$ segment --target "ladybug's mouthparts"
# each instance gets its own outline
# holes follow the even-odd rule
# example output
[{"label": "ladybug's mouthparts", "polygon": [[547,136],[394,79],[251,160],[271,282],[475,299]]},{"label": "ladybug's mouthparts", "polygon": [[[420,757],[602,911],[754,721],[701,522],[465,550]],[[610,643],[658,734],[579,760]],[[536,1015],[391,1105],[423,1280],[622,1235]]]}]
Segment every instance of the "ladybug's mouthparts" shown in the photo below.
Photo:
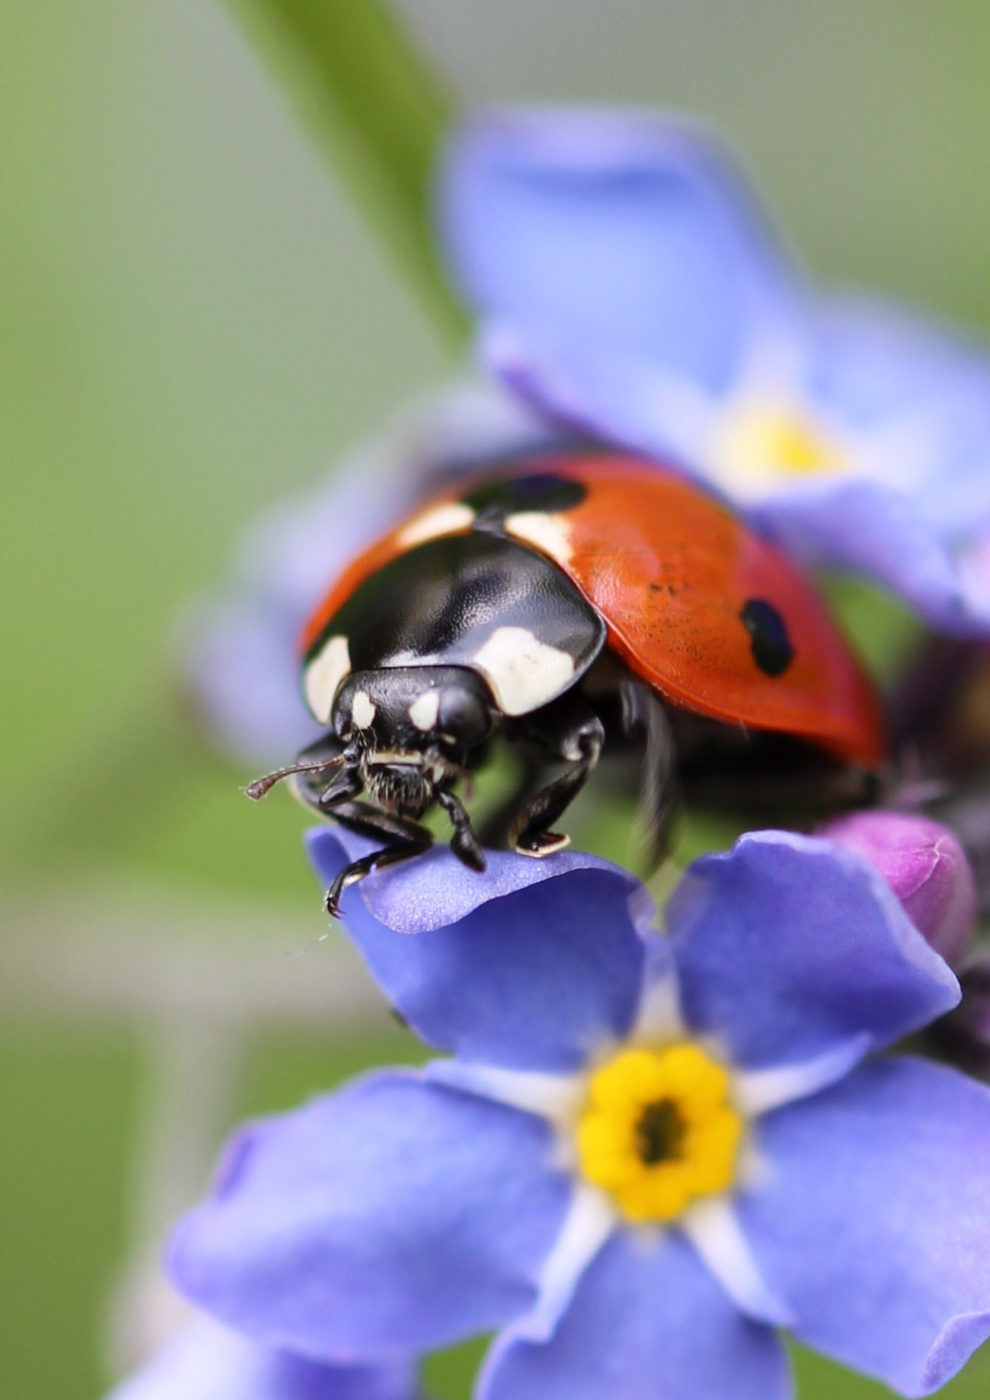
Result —
[{"label": "ladybug's mouthparts", "polygon": [[431,775],[424,770],[422,755],[379,755],[365,766],[364,775],[367,788],[384,809],[400,816],[417,819],[425,813],[435,799],[436,791]]}]

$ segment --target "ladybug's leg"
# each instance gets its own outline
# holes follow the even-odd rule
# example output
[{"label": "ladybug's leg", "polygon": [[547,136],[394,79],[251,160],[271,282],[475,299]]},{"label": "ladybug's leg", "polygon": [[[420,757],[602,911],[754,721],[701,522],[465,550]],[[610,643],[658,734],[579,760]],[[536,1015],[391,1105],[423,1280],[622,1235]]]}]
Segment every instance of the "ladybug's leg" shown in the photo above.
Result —
[{"label": "ladybug's leg", "polygon": [[364,836],[398,840],[401,844],[387,846],[353,862],[339,873],[326,891],[324,903],[328,913],[335,917],[340,917],[339,902],[344,890],[374,871],[399,863],[421,854],[431,847],[433,839],[428,829],[411,820],[389,814],[360,801],[343,801],[328,814],[342,826]]},{"label": "ladybug's leg", "polygon": [[547,784],[547,763],[542,754],[538,757],[531,751],[524,751],[521,743],[514,745],[516,756],[521,761],[521,769],[510,791],[485,818],[481,828],[480,839],[481,845],[486,848],[504,848],[512,844],[511,833],[517,825],[518,815]]},{"label": "ladybug's leg", "polygon": [[450,791],[437,791],[436,799],[441,808],[446,812],[454,829],[454,834],[450,842],[451,850],[464,864],[478,872],[485,871],[485,861],[479,840],[473,829],[469,815],[460,800]]},{"label": "ladybug's leg", "polygon": [[578,794],[597,763],[604,744],[605,733],[601,720],[584,698],[570,694],[530,719],[529,737],[539,739],[551,759],[562,759],[570,765],[565,771],[526,799],[517,811],[509,832],[509,842],[518,853],[537,857],[548,855],[565,848],[570,838],[550,829]]},{"label": "ladybug's leg", "polygon": [[418,842],[428,838],[432,843],[432,836],[427,828],[412,819],[390,813],[362,801],[342,800],[339,804],[325,810],[325,814],[347,829],[370,838],[391,838],[405,843]]},{"label": "ladybug's leg", "polygon": [[339,902],[344,890],[374,872],[403,862],[424,853],[432,844],[432,837],[427,834],[427,838],[418,843],[384,848],[354,862],[338,875],[327,890],[324,899],[324,906],[331,917],[342,918]]},{"label": "ladybug's leg", "polygon": [[677,806],[678,791],[673,734],[664,704],[650,687],[627,676],[619,684],[622,730],[639,752],[637,806],[637,842],[646,867],[654,870],[666,855],[672,818]]}]

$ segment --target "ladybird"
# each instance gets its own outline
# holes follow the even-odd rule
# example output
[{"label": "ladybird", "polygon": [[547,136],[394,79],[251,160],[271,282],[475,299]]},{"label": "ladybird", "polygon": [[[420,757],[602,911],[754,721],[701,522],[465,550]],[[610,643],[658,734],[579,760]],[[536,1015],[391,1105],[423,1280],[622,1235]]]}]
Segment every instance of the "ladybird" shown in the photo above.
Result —
[{"label": "ladybird", "polygon": [[[352,562],[315,610],[302,636],[302,684],[308,707],[328,733],[290,765],[251,784],[249,795],[259,797],[291,773],[298,797],[322,814],[385,845],[345,869],[327,893],[327,908],[336,914],[343,889],[372,871],[423,852],[434,839],[421,820],[436,805],[450,818],[452,851],[470,868],[484,870],[483,844],[502,844],[527,856],[544,857],[569,843],[554,827],[600,760],[610,733],[641,750],[637,767],[658,860],[677,779],[701,771],[721,779],[765,737],[786,769],[799,749],[850,772],[873,774],[886,756],[884,725],[876,692],[814,589],[782,552],[741,523],[728,507],[670,469],[624,456],[562,456],[533,458],[477,476],[432,499]],[[479,836],[456,788],[484,760],[496,738],[516,745],[525,758],[519,789]]]}]

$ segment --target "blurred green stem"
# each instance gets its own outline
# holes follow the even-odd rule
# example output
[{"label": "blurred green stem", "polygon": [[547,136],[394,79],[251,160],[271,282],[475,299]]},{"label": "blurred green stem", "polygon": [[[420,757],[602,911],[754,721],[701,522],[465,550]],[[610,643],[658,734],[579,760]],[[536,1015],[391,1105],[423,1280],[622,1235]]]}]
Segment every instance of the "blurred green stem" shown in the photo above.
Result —
[{"label": "blurred green stem", "polygon": [[228,0],[252,30],[283,76],[308,124],[366,206],[446,337],[459,345],[466,335],[466,321],[440,266],[431,229],[430,190],[433,162],[454,106],[449,91],[413,46],[384,0]]}]

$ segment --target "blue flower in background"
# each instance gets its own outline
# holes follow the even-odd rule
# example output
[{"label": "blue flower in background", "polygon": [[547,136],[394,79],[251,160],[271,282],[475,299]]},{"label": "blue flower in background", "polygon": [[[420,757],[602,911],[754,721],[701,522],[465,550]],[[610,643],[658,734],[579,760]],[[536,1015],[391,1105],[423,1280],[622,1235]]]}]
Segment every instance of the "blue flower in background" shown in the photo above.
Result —
[{"label": "blue flower in background", "polygon": [[[385,994],[420,1036],[454,1054],[420,1071],[375,1072],[286,1116],[249,1125],[230,1145],[211,1198],[181,1224],[171,1247],[172,1276],[190,1298],[252,1337],[318,1358],[399,1356],[501,1329],[477,1384],[483,1400],[659,1400],[787,1397],[791,1389],[777,1327],[912,1396],[938,1388],[990,1333],[990,1092],[950,1069],[908,1058],[866,1058],[956,1005],[959,985],[872,866],[825,840],[763,832],[693,864],[668,907],[668,939],[651,932],[652,905],[643,887],[619,868],[570,852],[537,863],[494,852],[485,875],[467,871],[444,849],[367,881],[344,896],[349,930]],[[360,838],[324,830],[312,837],[312,857],[324,881],[369,847]]]},{"label": "blue flower in background", "polygon": [[599,439],[680,464],[750,511],[756,522],[812,564],[853,570],[893,590],[937,628],[962,635],[990,631],[990,578],[972,564],[973,540],[990,538],[990,355],[958,334],[863,297],[817,295],[781,245],[725,152],[704,133],[656,114],[522,110],[482,115],[462,129],[450,146],[438,191],[440,225],[455,278],[481,317],[483,357],[499,377],[550,418]]},{"label": "blue flower in background", "polygon": [[339,1366],[324,1364],[258,1345],[206,1319],[191,1325],[144,1368],[113,1391],[107,1400],[416,1400],[420,1395],[412,1365],[402,1360],[379,1365]]}]

